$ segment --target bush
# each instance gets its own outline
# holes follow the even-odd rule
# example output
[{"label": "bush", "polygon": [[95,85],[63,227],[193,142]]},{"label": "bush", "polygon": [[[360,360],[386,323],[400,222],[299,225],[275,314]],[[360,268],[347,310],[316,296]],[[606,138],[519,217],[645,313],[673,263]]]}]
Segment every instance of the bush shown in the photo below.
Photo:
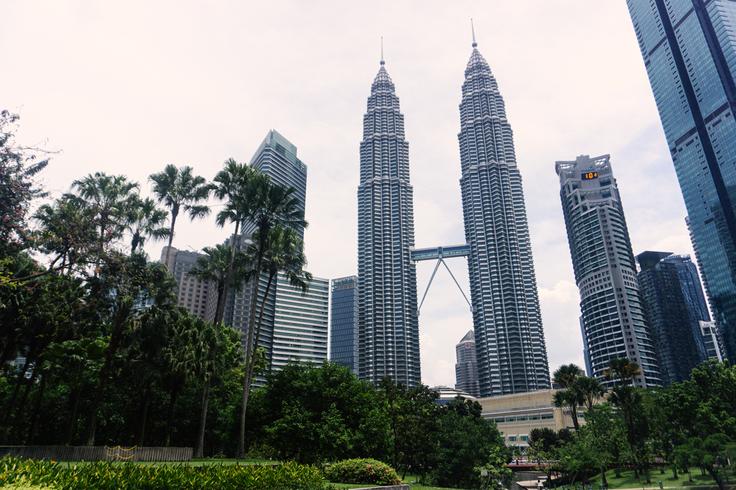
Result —
[{"label": "bush", "polygon": [[402,483],[402,482],[395,470],[390,466],[377,460],[371,459],[349,459],[327,465],[324,472],[327,479],[332,482],[339,483],[371,484],[380,485],[397,485]]},{"label": "bush", "polygon": [[321,490],[329,488],[320,471],[316,468],[291,462],[279,465],[233,465],[215,464],[203,466],[192,466],[184,464],[144,465],[133,463],[114,463],[106,462],[84,463],[68,466],[53,462],[6,457],[0,459],[0,486],[16,484],[47,486],[57,489],[76,489],[81,488],[97,490],[118,489],[126,490],[143,489],[189,489],[214,488],[225,490],[258,489]]}]

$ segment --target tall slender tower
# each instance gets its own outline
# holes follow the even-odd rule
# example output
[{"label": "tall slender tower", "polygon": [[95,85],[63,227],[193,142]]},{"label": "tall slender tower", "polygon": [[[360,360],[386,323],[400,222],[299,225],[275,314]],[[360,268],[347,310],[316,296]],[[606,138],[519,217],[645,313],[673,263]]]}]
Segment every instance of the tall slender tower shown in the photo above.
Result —
[{"label": "tall slender tower", "polygon": [[736,37],[733,33],[736,19],[736,2],[723,0],[626,0],[629,10],[687,210],[689,226],[698,264],[702,273],[714,316],[724,338],[729,357],[736,360],[736,172],[733,165],[736,147]]},{"label": "tall slender tower", "polygon": [[409,387],[420,383],[420,368],[415,267],[410,258],[410,247],[414,247],[413,193],[409,178],[408,144],[405,139],[403,118],[393,83],[381,58],[380,68],[372,84],[363,121],[363,139],[360,145],[360,184],[358,190],[358,332],[359,338],[358,371],[359,377],[376,383],[386,376]]},{"label": "tall slender tower", "polygon": [[520,172],[516,163],[512,131],[507,119],[503,99],[488,64],[478,50],[474,35],[472,53],[466,68],[460,107],[461,129],[459,137],[462,176],[460,180],[461,186],[466,239],[470,247],[468,260],[477,355],[480,395],[489,396],[523,392],[549,388],[550,382],[545,342],[542,325]]}]

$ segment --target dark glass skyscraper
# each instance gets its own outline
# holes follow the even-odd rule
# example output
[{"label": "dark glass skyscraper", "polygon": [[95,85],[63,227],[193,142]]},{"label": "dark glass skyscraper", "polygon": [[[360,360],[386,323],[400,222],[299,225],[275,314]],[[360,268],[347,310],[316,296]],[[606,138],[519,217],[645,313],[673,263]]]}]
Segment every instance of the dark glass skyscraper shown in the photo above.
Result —
[{"label": "dark glass skyscraper", "polygon": [[489,396],[531,391],[550,387],[549,373],[521,177],[516,161],[512,131],[506,116],[505,107],[496,80],[474,41],[472,53],[466,68],[460,107],[461,130],[459,140],[462,175],[460,179],[466,240],[470,248],[468,260],[478,367],[480,396]]},{"label": "dark glass skyscraper", "polygon": [[691,236],[715,318],[722,331],[728,355],[736,359],[736,215],[734,205],[736,201],[736,93],[736,37],[733,33],[736,22],[736,2],[723,0],[626,0],[630,12],[686,206]]},{"label": "dark glass skyscraper", "polygon": [[666,252],[645,251],[636,257],[640,267],[638,281],[647,320],[655,344],[663,384],[669,384],[689,379],[691,370],[707,357],[700,322],[709,320],[706,309],[702,311],[700,301],[702,294],[698,282],[693,283],[693,279],[697,280],[697,274],[692,263],[687,256],[679,256]]},{"label": "dark glass skyscraper", "polygon": [[332,280],[331,289],[331,305],[330,360],[346,367],[357,373],[358,342],[357,321],[357,299],[356,292],[357,276],[349,276]]},{"label": "dark glass skyscraper", "polygon": [[645,319],[636,274],[636,267],[621,200],[611,167],[609,154],[596,157],[580,155],[573,161],[557,161],[555,167],[560,180],[560,194],[576,282],[579,289],[587,372],[607,385],[611,383],[603,376],[613,358],[627,358],[639,364],[642,373],[633,380],[637,386],[655,386],[661,384],[655,346]]},{"label": "dark glass skyscraper", "polygon": [[360,145],[360,182],[358,190],[358,290],[359,376],[374,383],[387,376],[407,386],[414,386],[420,383],[420,367],[415,266],[410,259],[410,248],[414,246],[413,192],[410,184],[408,145],[404,133],[404,121],[392,81],[381,59],[380,68],[372,84],[363,121],[363,139]]}]

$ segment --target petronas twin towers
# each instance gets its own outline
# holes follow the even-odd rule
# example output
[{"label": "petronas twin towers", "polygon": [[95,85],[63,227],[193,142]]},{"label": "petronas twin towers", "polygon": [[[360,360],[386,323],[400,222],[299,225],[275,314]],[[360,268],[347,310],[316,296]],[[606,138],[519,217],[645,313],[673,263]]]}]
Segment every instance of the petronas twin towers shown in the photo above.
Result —
[{"label": "petronas twin towers", "polygon": [[[461,185],[478,366],[481,397],[550,388],[550,381],[521,178],[516,162],[512,133],[497,83],[474,41],[462,88],[460,145]],[[413,193],[409,177],[408,145],[404,133],[404,123],[394,85],[382,61],[371,88],[360,150],[360,184],[358,190],[358,370],[361,377],[375,383],[387,376],[410,387],[420,383],[420,372],[416,272],[410,251],[414,248]]]}]

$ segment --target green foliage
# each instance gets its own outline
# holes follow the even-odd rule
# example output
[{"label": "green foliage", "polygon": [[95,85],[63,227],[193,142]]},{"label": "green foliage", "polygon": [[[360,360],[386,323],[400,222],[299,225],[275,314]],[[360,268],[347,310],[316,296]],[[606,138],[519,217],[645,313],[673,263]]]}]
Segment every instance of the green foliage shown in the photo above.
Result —
[{"label": "green foliage", "polygon": [[396,485],[401,484],[401,480],[395,470],[390,466],[380,461],[373,459],[351,459],[340,461],[326,465],[324,471],[326,477],[330,482],[383,485]]},{"label": "green foliage", "polygon": [[131,463],[113,463],[103,462],[78,464],[69,466],[49,461],[38,461],[7,457],[0,459],[0,485],[10,485],[14,484],[50,486],[61,490],[83,488],[94,490],[121,489],[188,489],[215,488],[223,490],[259,489],[310,490],[321,490],[329,488],[318,468],[288,462],[280,465],[218,465],[192,466],[183,464],[150,466]]}]

